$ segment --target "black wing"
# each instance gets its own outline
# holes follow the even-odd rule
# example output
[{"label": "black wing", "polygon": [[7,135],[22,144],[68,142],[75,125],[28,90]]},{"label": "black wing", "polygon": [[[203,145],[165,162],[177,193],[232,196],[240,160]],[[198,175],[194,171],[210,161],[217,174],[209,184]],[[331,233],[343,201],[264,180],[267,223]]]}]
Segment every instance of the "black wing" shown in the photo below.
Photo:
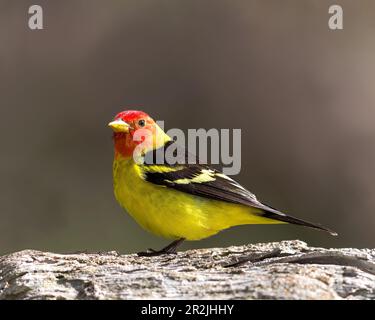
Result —
[{"label": "black wing", "polygon": [[[302,225],[330,232],[332,234],[336,233],[320,225],[289,216],[277,210],[258,201],[255,195],[235,181],[218,170],[207,165],[199,164],[198,158],[188,152],[182,147],[172,141],[166,143],[165,147],[153,151],[146,154],[144,158],[144,164],[141,166],[144,179],[151,183],[194,195],[216,200],[239,204],[260,209],[261,209],[261,215],[267,218],[294,224]],[[173,155],[176,162],[172,165],[166,158],[166,151],[170,146],[174,151]]]},{"label": "black wing", "polygon": [[[143,178],[147,181],[155,184],[164,186],[195,195],[228,202],[263,208],[263,206],[256,198],[256,196],[229,177],[225,175],[218,170],[207,165],[199,164],[197,157],[187,152],[185,148],[177,145],[173,142],[167,142],[164,148],[158,149],[145,155],[142,167],[143,173]],[[175,151],[173,155],[176,160],[175,164],[168,164],[165,152],[172,144]],[[192,164],[186,163],[190,160],[194,160]]]}]

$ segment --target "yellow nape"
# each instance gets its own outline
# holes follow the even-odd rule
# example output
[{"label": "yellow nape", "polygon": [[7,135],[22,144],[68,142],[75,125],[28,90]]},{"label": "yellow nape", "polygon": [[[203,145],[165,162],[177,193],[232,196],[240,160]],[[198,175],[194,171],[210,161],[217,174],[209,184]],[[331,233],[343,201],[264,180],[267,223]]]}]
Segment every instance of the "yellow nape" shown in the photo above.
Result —
[{"label": "yellow nape", "polygon": [[[241,205],[220,201],[192,195],[162,186],[153,184],[142,179],[142,173],[141,169],[132,159],[116,158],[113,164],[114,186],[115,197],[122,207],[145,229],[157,235],[170,239],[184,238],[188,240],[199,240],[213,235],[222,230],[233,226],[247,224],[279,224],[283,222],[262,217],[257,214],[261,210]],[[200,179],[208,179],[206,175]]]}]

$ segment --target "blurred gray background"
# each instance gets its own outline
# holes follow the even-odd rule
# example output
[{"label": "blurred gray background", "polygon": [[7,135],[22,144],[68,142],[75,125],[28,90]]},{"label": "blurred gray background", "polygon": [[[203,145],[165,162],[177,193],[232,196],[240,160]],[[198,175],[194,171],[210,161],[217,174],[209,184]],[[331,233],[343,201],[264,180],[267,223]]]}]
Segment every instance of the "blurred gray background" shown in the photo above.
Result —
[{"label": "blurred gray background", "polygon": [[[163,246],[168,242],[143,231],[119,206],[113,197],[111,171],[113,152],[111,132],[106,125],[118,111],[129,108],[143,109],[158,120],[165,120],[166,128],[242,128],[242,172],[236,178],[268,204],[302,218],[319,222],[337,231],[341,236],[334,238],[325,233],[289,225],[235,227],[206,240],[186,244],[183,248],[218,246],[297,238],[318,246],[341,246],[374,247],[375,209],[375,39],[375,1],[258,0],[164,1],[159,0],[107,1],[22,1],[0,0],[0,103],[1,109],[0,254],[28,248],[61,252],[115,250],[123,253]],[[328,6],[339,3],[344,8],[344,31],[328,30]],[[44,8],[44,31],[31,31],[28,27],[28,7],[37,3]]]}]

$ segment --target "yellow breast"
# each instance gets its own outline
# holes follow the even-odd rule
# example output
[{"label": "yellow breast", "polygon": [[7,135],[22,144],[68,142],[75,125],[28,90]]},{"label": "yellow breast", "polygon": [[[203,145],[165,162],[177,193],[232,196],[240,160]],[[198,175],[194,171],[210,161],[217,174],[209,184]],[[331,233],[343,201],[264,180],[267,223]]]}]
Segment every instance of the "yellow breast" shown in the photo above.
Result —
[{"label": "yellow breast", "polygon": [[145,229],[157,235],[167,238],[185,238],[188,240],[197,240],[208,237],[222,230],[235,225],[258,223],[270,223],[269,219],[262,218],[254,214],[256,210],[245,206],[195,196],[169,188],[153,184],[143,180],[140,167],[131,159],[116,158],[113,164],[114,188],[115,197],[122,207]]}]

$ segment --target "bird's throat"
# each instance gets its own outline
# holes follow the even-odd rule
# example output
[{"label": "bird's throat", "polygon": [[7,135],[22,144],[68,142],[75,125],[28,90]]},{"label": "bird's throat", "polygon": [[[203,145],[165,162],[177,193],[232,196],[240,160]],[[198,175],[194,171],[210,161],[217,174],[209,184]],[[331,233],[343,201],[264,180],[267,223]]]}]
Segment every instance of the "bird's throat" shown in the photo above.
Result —
[{"label": "bird's throat", "polygon": [[121,133],[115,133],[113,137],[114,141],[115,158],[128,158],[132,157],[135,149],[137,145],[134,142],[131,136],[132,135]]}]

